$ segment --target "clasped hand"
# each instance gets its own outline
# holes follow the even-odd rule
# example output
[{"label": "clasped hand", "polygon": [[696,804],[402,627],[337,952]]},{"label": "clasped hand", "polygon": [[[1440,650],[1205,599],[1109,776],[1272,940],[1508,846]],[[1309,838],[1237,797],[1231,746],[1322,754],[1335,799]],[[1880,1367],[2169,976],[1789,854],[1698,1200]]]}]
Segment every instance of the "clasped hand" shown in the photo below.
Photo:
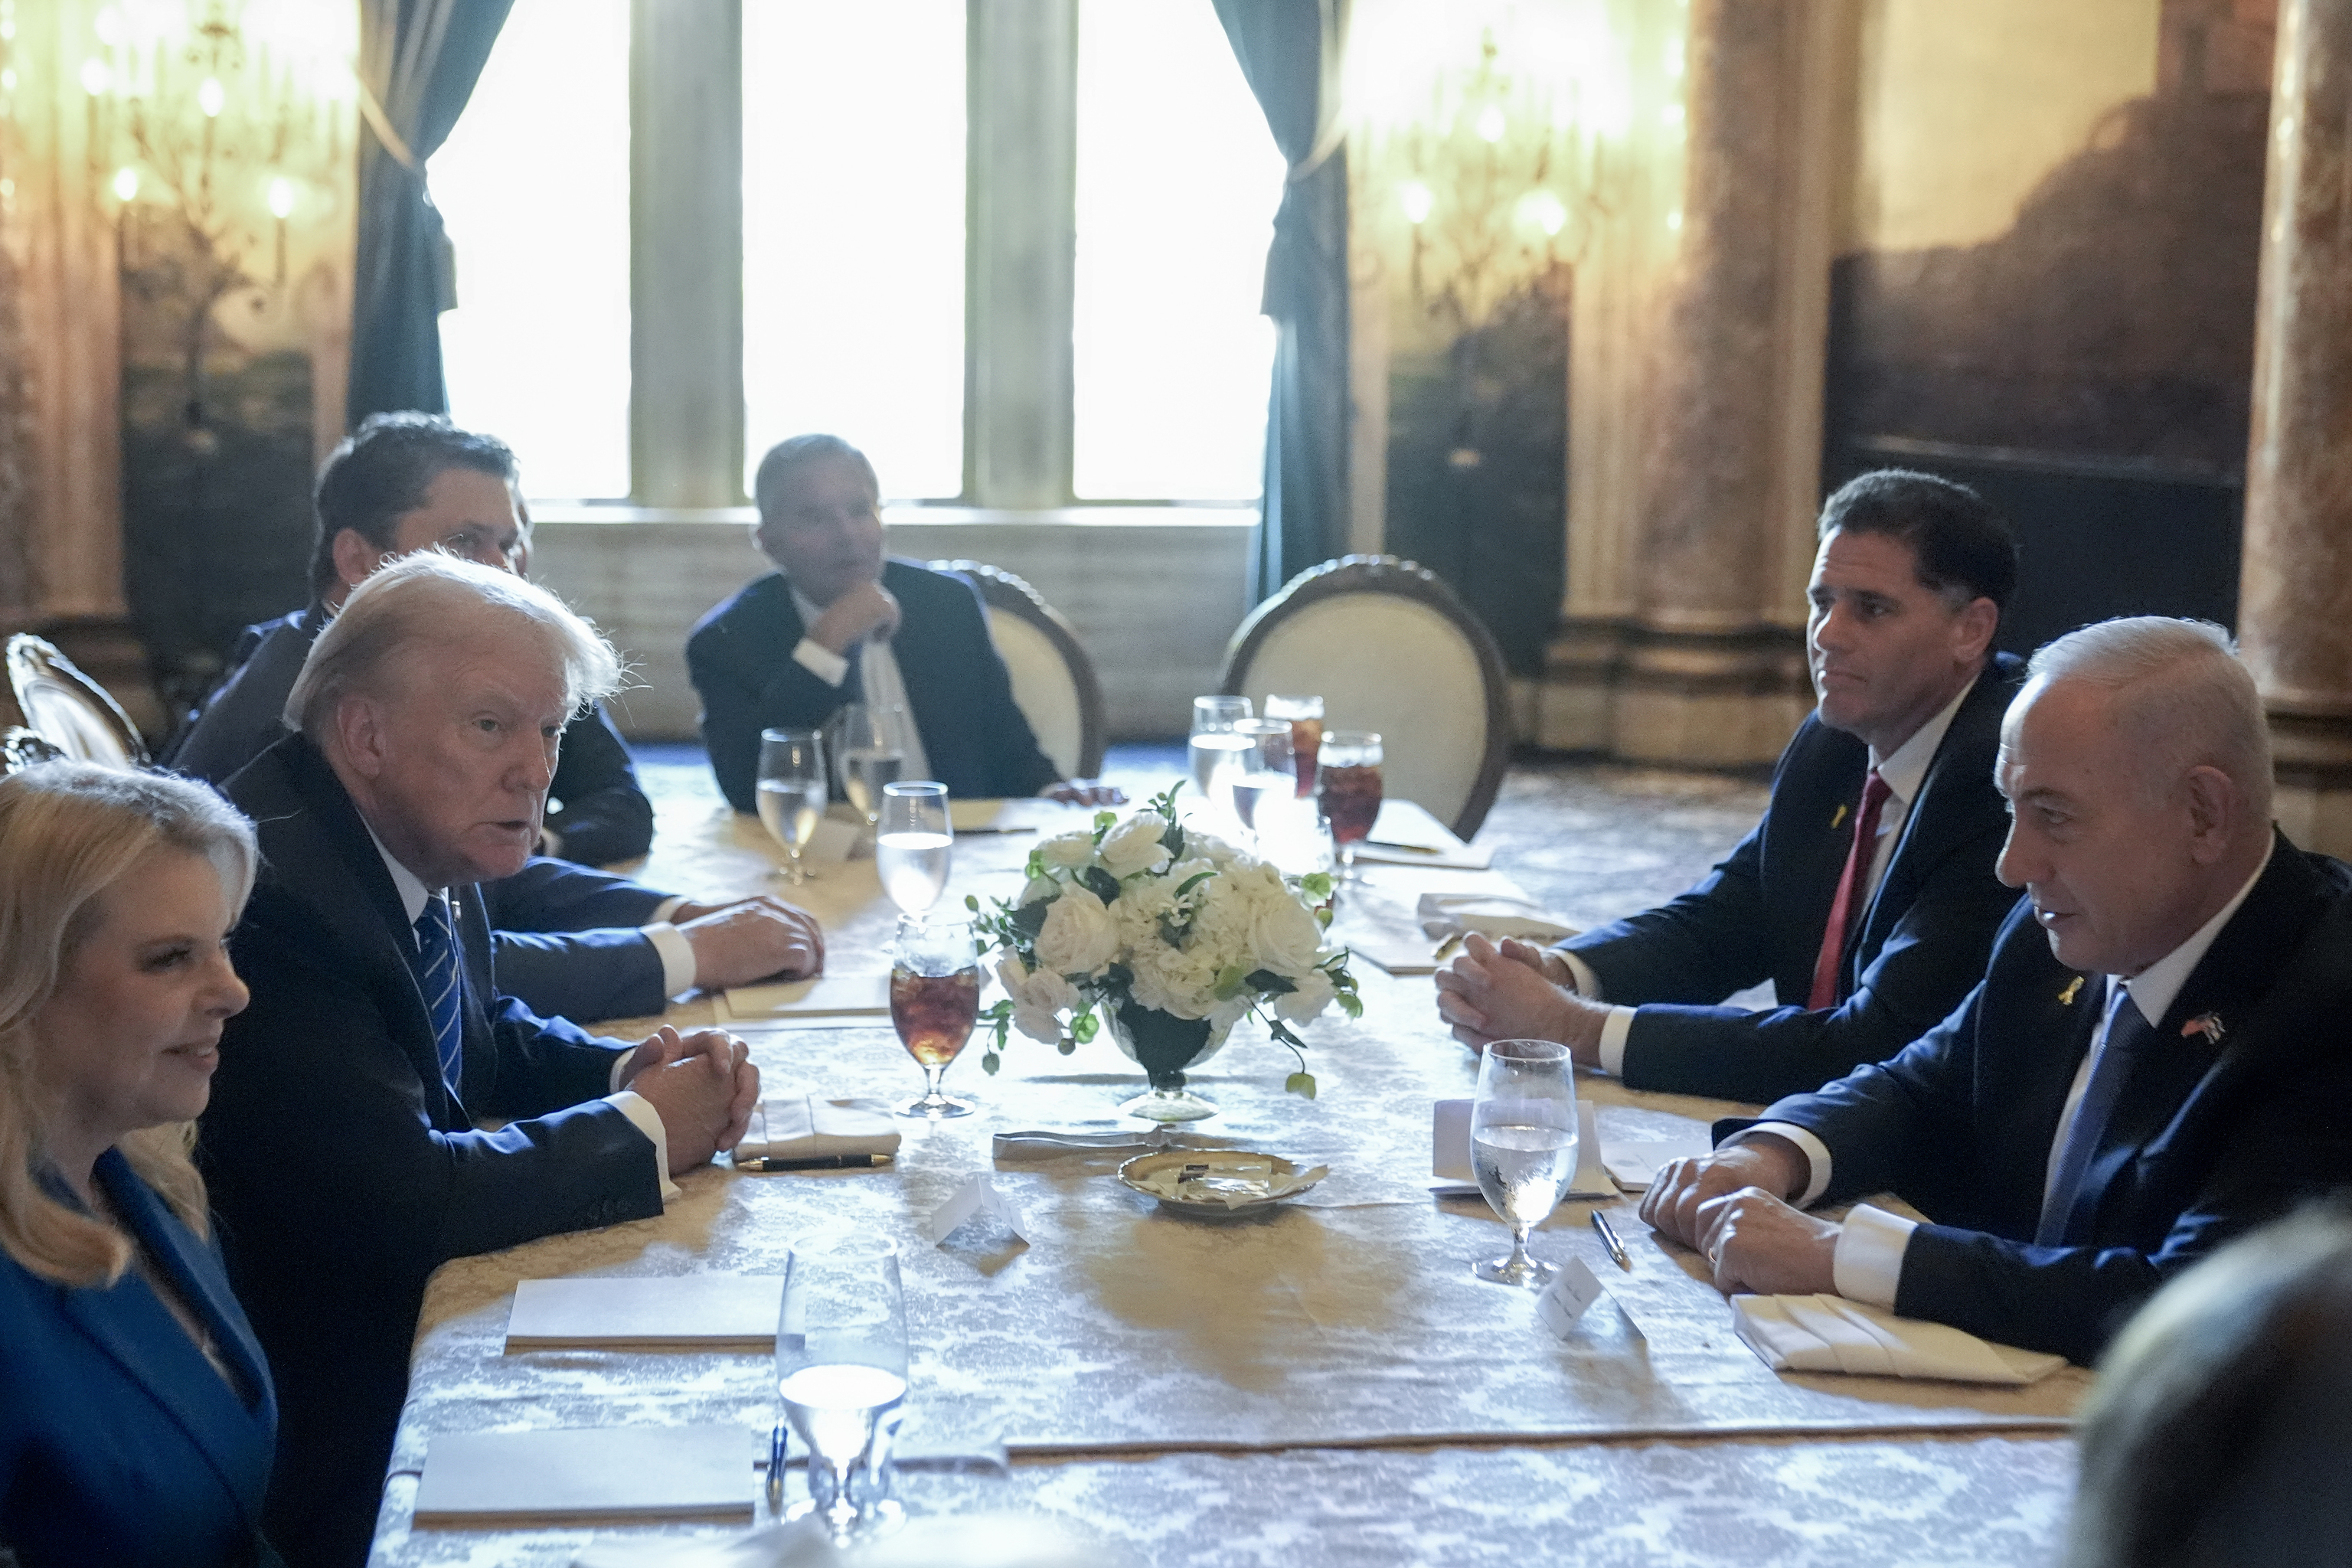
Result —
[{"label": "clasped hand", "polygon": [[721,1030],[701,1030],[688,1036],[665,1025],[634,1049],[621,1075],[621,1085],[645,1098],[660,1116],[666,1135],[667,1169],[673,1176],[707,1162],[718,1152],[732,1149],[743,1136],[759,1099],[760,1077],[743,1041]]},{"label": "clasped hand", "polygon": [[822,973],[824,952],[823,932],[817,921],[805,911],[767,894],[723,905],[681,902],[670,916],[695,952],[697,986],[720,990],[775,976],[798,980]]},{"label": "clasped hand", "polygon": [[1462,952],[1435,973],[1438,1010],[1458,1040],[1480,1052],[1496,1038],[1540,1038],[1566,1044],[1578,1066],[1599,1067],[1599,1038],[1609,1009],[1583,998],[1555,979],[1551,964],[1559,961],[1540,947],[1508,937],[1498,946],[1481,934],[1468,933]]},{"label": "clasped hand", "polygon": [[1811,1294],[1833,1292],[1835,1247],[1842,1226],[1794,1209],[1781,1195],[1798,1192],[1808,1171],[1802,1154],[1786,1141],[1766,1133],[1699,1158],[1673,1161],[1664,1167],[1643,1198],[1639,1215],[1660,1234],[1700,1252],[1708,1264],[1715,1285],[1726,1293]]}]

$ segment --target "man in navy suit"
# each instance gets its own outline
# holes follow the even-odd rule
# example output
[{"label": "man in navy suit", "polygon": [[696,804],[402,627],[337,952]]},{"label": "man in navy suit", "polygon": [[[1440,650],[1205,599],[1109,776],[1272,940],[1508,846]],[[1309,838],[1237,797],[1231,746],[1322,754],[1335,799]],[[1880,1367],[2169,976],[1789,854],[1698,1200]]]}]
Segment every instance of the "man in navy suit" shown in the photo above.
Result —
[{"label": "man in navy suit", "polygon": [[[1771,1106],[1759,1123],[1732,1123],[1714,1154],[1669,1166],[1644,1199],[1643,1215],[1668,1237],[1702,1249],[1726,1291],[1830,1292],[2086,1363],[2159,1284],[2231,1237],[2352,1178],[2352,1057],[2342,1038],[2352,994],[2352,867],[2296,850],[2273,826],[2269,733],[2253,684],[2218,626],[2145,616],[2094,625],[2042,647],[2004,721],[1997,777],[2014,815],[2000,870],[2028,895],[2002,928],[1983,981],[1951,1016],[1891,1059]],[[1801,1209],[1891,1189],[1931,1216],[1921,1226],[1864,1205],[1838,1225]]]},{"label": "man in navy suit", "polygon": [[[1970,489],[1925,474],[1889,469],[1859,477],[1828,499],[1819,521],[1807,642],[1818,704],[1780,757],[1764,819],[1701,883],[1667,904],[1543,951],[1514,941],[1494,949],[1480,936],[1436,980],[1441,1015],[1474,1047],[1497,1037],[1544,1037],[1568,1044],[1580,1064],[1620,1075],[1630,1087],[1761,1102],[1807,1089],[1894,1052],[1946,1016],[1980,975],[1993,933],[2016,900],[1993,873],[2006,817],[1990,777],[2000,720],[2021,669],[2017,659],[1988,651],[2015,580],[2016,546],[1996,513]],[[1722,1005],[1730,994],[1769,978],[1779,1005],[1760,1012]]]},{"label": "man in navy suit", "polygon": [[[541,849],[520,873],[486,887],[501,984],[537,1011],[583,1020],[658,1015],[670,996],[698,986],[726,987],[781,973],[797,978],[822,967],[823,937],[814,919],[772,897],[708,905],[586,868],[646,854],[654,819],[625,746],[598,704],[587,704],[566,727]],[[426,548],[520,574],[526,570],[530,533],[516,488],[515,458],[504,443],[430,415],[400,413],[373,416],[322,464],[316,489],[317,534],[311,568],[313,605],[278,620],[247,628],[227,676],[164,760],[178,772],[221,784],[287,733],[285,701],[314,641],[353,588],[385,562]]]},{"label": "man in navy suit", "polygon": [[885,555],[878,481],[865,454],[836,437],[807,434],[781,443],[765,454],[755,479],[758,547],[780,570],[753,581],[699,621],[687,644],[688,671],[703,702],[703,734],[719,787],[738,811],[752,812],[761,731],[768,728],[817,729],[848,702],[867,704],[904,758],[900,777],[938,780],[961,799],[1047,795],[1075,804],[1117,804],[1123,795],[1088,780],[1062,781],[1013,700],[1008,673],[989,636],[982,603],[968,580]]},{"label": "man in navy suit", "polygon": [[355,1564],[364,1557],[405,1385],[408,1353],[427,1276],[449,1258],[659,1213],[674,1175],[736,1142],[757,1095],[758,1076],[731,1036],[664,1030],[632,1047],[532,1014],[496,988],[480,884],[514,874],[534,847],[563,723],[581,702],[608,693],[619,676],[610,646],[551,596],[509,574],[425,551],[386,566],[361,585],[314,645],[288,704],[301,726],[232,778],[226,792],[256,822],[264,867],[234,944],[252,1003],[229,1026],[199,1146],[236,1285],[277,1376],[282,1424],[268,1532],[292,1563]]}]

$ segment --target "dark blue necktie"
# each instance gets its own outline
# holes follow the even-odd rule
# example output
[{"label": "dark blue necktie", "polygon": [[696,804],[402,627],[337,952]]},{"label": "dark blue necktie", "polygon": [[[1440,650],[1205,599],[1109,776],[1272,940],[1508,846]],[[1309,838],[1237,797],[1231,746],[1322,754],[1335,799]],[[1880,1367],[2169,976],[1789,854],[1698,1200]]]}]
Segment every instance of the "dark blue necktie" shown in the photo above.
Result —
[{"label": "dark blue necktie", "polygon": [[430,896],[415,925],[420,958],[420,983],[435,1034],[437,1058],[445,1084],[452,1099],[461,1099],[462,1035],[460,972],[447,901],[438,894]]},{"label": "dark blue necktie", "polygon": [[2050,1247],[2063,1245],[2084,1184],[2122,1089],[2141,1049],[2154,1038],[2154,1031],[2117,979],[2109,981],[2115,989],[2114,1011],[2107,1025],[2105,1039],[2069,1129],[2054,1178],[2049,1190],[2034,1238],[2036,1245]]}]

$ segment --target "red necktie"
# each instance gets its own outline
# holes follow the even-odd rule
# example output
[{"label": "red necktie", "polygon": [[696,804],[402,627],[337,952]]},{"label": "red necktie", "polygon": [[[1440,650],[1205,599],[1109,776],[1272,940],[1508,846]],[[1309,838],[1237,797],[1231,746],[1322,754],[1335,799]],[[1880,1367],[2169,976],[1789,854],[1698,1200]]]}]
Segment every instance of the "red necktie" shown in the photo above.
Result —
[{"label": "red necktie", "polygon": [[1848,929],[1864,899],[1864,891],[1874,857],[1881,810],[1892,791],[1875,769],[1868,773],[1855,824],[1854,835],[1834,897],[1817,958],[1808,1005],[1811,1010],[1823,1010],[1838,1005],[1838,981]]}]

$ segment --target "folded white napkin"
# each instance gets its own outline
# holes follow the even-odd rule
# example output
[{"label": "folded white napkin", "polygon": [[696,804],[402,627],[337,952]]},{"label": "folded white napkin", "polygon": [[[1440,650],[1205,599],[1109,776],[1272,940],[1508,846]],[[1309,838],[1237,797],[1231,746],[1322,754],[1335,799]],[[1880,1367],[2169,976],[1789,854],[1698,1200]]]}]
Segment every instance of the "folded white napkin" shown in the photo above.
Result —
[{"label": "folded white napkin", "polygon": [[1548,944],[1578,934],[1577,931],[1530,900],[1505,894],[1427,892],[1419,897],[1415,916],[1424,932],[1433,941],[1474,931],[1497,941],[1507,936]]},{"label": "folded white napkin", "polygon": [[1737,1332],[1774,1371],[1823,1372],[2016,1385],[2036,1382],[2066,1364],[2063,1357],[1993,1343],[1948,1325],[1900,1318],[1884,1310],[1832,1295],[1765,1296],[1739,1295],[1731,1298]]},{"label": "folded white napkin", "polygon": [[733,1152],[739,1162],[758,1158],[811,1158],[833,1155],[895,1154],[902,1140],[896,1122],[882,1101],[853,1099],[834,1100],[806,1093],[767,1098],[754,1110],[748,1132]]}]

